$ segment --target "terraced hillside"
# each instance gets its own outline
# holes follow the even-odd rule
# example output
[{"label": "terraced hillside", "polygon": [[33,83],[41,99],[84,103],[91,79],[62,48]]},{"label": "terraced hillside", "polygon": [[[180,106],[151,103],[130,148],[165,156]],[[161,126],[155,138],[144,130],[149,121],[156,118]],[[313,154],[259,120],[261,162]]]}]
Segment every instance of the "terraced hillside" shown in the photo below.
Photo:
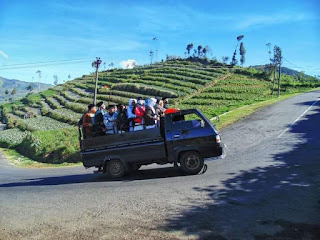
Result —
[{"label": "terraced hillside", "polygon": [[[171,106],[176,106],[182,108],[200,108],[209,118],[238,107],[271,98],[270,91],[272,85],[267,75],[254,69],[232,68],[213,61],[206,64],[192,62],[185,60],[174,60],[148,66],[144,66],[126,70],[120,69],[99,72],[98,92],[97,99],[110,103],[122,103],[127,104],[130,98],[143,97],[165,96],[171,98]],[[84,76],[36,94],[31,94],[24,98],[11,104],[1,105],[1,118],[11,129],[0,132],[0,145],[6,147],[14,147],[23,154],[39,161],[51,162],[78,161],[78,146],[76,125],[79,119],[86,110],[88,104],[92,103],[94,87],[94,75],[84,75]],[[293,84],[286,80],[282,86],[282,92],[302,91],[311,86],[304,86],[298,83]],[[109,87],[104,89],[105,84]]]}]

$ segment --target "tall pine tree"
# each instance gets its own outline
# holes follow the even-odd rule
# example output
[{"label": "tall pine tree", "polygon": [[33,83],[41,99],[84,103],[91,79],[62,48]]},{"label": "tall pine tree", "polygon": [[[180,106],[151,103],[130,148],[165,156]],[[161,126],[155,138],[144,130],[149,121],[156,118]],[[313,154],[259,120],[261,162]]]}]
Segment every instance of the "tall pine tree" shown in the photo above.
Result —
[{"label": "tall pine tree", "polygon": [[241,56],[240,61],[242,67],[245,62],[245,56],[246,50],[245,50],[243,42],[241,42],[240,47],[240,54]]}]

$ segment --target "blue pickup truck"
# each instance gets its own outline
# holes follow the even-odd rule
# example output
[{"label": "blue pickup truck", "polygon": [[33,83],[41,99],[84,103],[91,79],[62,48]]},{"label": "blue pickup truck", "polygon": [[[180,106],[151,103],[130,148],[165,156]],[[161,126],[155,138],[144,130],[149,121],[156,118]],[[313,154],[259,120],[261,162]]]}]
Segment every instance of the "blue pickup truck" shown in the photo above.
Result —
[{"label": "blue pickup truck", "polygon": [[120,178],[127,172],[139,169],[142,165],[146,165],[155,163],[160,164],[173,164],[180,167],[186,174],[196,174],[200,172],[204,165],[204,159],[208,158],[221,156],[223,152],[220,136],[214,126],[205,116],[201,111],[194,109],[178,110],[169,111],[160,121],[159,127],[137,131],[101,136],[90,138],[84,138],[80,130],[80,136],[81,156],[84,167],[95,167],[108,174],[113,177]]}]

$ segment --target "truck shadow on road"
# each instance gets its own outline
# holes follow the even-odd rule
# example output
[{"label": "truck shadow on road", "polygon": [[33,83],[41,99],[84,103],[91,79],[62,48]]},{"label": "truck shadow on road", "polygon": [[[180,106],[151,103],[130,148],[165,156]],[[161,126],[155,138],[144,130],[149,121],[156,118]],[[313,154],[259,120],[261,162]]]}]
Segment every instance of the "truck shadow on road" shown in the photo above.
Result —
[{"label": "truck shadow on road", "polygon": [[124,177],[120,179],[116,179],[108,177],[108,175],[100,173],[96,174],[92,173],[93,174],[83,174],[69,175],[46,177],[38,178],[34,178],[24,179],[23,181],[3,184],[0,184],[0,188],[16,187],[31,186],[58,185],[75,184],[81,183],[98,182],[126,182],[140,180],[145,180],[165,178],[168,178],[184,176],[186,175],[180,170],[173,167],[164,167],[162,168],[146,169],[133,172],[130,173]]},{"label": "truck shadow on road", "polygon": [[[187,235],[196,234],[201,239],[257,239],[261,240],[270,239],[319,239],[320,233],[320,173],[320,107],[314,107],[307,115],[291,127],[289,131],[280,138],[273,139],[270,143],[274,150],[273,154],[264,156],[273,164],[267,167],[258,167],[249,171],[243,171],[222,182],[223,187],[210,186],[203,188],[194,188],[194,191],[205,192],[212,201],[204,204],[200,202],[175,215],[169,216],[166,223],[163,227],[166,231],[182,231]],[[304,104],[310,106],[310,101]]]}]

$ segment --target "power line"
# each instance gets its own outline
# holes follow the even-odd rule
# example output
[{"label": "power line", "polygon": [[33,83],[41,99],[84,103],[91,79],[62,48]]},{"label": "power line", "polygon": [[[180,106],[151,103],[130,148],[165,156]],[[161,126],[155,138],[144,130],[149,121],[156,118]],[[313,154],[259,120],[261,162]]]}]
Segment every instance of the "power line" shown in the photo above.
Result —
[{"label": "power line", "polygon": [[304,68],[302,67],[301,67],[291,62],[287,59],[284,57],[283,58],[283,59],[294,66],[298,68]]},{"label": "power line", "polygon": [[8,70],[15,69],[30,68],[48,66],[58,65],[67,64],[72,64],[79,63],[87,61],[93,58],[81,58],[79,59],[60,60],[55,61],[39,62],[35,63],[31,63],[15,64],[2,66],[1,65],[0,70]]}]

